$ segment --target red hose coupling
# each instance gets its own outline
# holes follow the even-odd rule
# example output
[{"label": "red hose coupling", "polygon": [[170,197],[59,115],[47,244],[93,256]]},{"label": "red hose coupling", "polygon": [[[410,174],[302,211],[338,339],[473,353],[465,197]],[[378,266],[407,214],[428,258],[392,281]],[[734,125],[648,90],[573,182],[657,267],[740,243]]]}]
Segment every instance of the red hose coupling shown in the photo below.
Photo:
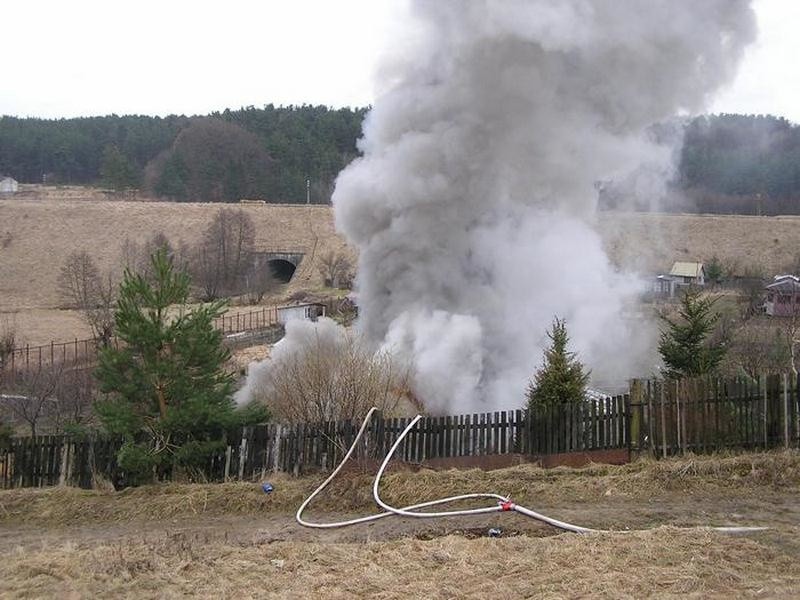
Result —
[{"label": "red hose coupling", "polygon": [[504,511],[510,511],[514,508],[514,503],[510,501],[506,501],[504,502],[500,502],[501,510]]}]

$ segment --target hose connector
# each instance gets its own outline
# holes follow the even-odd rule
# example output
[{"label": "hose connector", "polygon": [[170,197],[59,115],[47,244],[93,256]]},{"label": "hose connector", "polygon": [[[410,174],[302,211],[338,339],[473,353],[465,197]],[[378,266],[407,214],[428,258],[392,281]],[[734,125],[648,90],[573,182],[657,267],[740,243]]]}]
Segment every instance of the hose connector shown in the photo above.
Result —
[{"label": "hose connector", "polygon": [[514,506],[513,502],[509,500],[509,501],[500,502],[499,504],[501,508],[502,511],[509,511],[513,510]]}]

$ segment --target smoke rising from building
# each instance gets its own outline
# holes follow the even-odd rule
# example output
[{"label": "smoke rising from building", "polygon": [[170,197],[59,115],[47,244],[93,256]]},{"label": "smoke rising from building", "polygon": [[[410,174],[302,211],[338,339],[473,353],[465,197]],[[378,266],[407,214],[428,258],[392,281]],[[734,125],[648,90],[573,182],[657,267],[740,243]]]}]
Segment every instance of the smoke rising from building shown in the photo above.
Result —
[{"label": "smoke rising from building", "polygon": [[528,378],[540,363],[553,315],[566,318],[573,346],[598,379],[629,377],[646,368],[652,339],[638,322],[623,317],[642,285],[633,275],[618,272],[609,261],[593,226],[597,197],[596,182],[623,177],[645,163],[668,172],[673,150],[649,138],[646,128],[677,114],[700,112],[717,90],[732,79],[746,45],[755,38],[755,17],[748,0],[593,0],[542,0],[472,1],[438,0],[413,2],[404,39],[386,59],[380,73],[382,94],[365,120],[361,156],[339,175],[333,199],[337,226],[359,250],[358,284],[361,328],[371,341],[413,360],[417,393],[432,412],[520,406]]}]

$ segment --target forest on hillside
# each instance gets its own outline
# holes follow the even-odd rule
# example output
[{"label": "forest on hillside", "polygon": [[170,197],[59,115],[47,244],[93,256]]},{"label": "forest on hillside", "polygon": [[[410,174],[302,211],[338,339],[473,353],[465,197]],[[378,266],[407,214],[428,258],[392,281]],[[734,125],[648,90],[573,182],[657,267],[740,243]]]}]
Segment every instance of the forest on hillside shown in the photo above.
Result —
[{"label": "forest on hillside", "polygon": [[155,196],[178,201],[207,201],[234,202],[246,197],[276,202],[305,202],[307,179],[312,203],[328,203],[337,173],[358,154],[356,143],[366,109],[332,109],[322,106],[298,106],[278,107],[268,105],[262,108],[249,107],[198,117],[172,116],[162,118],[136,115],[47,120],[34,118],[0,117],[0,174],[11,176],[23,183],[78,184],[100,185],[115,189],[139,188]]},{"label": "forest on hillside", "polygon": [[[280,107],[270,105],[217,112],[201,117],[112,116],[53,120],[0,116],[0,174],[11,176],[24,183],[96,184],[116,189],[139,188],[154,196],[179,201],[233,202],[243,198],[263,199],[269,202],[306,202],[306,184],[309,180],[311,202],[328,203],[337,173],[359,153],[356,144],[367,108],[333,109],[311,105]],[[680,192],[681,202],[672,204],[672,209],[716,213],[767,214],[800,214],[800,128],[782,117],[727,114],[696,117],[682,124],[683,144],[671,190]]]}]

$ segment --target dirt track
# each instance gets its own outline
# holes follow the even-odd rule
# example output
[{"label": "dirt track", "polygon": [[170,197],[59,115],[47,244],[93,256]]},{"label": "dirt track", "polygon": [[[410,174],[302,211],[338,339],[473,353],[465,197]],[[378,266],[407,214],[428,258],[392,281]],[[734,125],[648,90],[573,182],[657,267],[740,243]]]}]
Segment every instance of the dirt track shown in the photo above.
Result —
[{"label": "dirt track", "polygon": [[[276,491],[266,496],[257,484],[165,485],[118,492],[91,492],[65,489],[0,491],[0,597],[245,597],[325,598],[596,597],[747,597],[792,598],[800,596],[800,454],[789,452],[716,458],[700,457],[578,470],[544,470],[526,466],[492,472],[396,473],[387,478],[385,493],[398,501],[475,489],[510,491],[526,506],[569,522],[618,532],[584,535],[563,533],[514,513],[428,520],[389,517],[371,524],[332,530],[312,530],[297,526],[292,510],[320,479],[275,478]],[[328,521],[370,513],[367,476],[354,475],[335,484],[306,517]],[[717,534],[702,526],[757,525],[770,527],[769,531],[737,536]],[[498,540],[487,536],[490,527],[503,530]]]},{"label": "dirt track", "polygon": [[[36,549],[52,545],[71,544],[77,547],[90,547],[99,543],[122,542],[131,537],[138,539],[177,536],[208,542],[225,542],[246,545],[279,542],[358,542],[407,538],[430,539],[456,533],[470,538],[486,536],[489,528],[501,528],[505,537],[520,535],[539,537],[558,535],[560,531],[517,513],[501,513],[471,517],[452,517],[430,520],[390,517],[368,524],[343,528],[318,530],[301,527],[295,522],[294,513],[272,513],[274,514],[182,517],[172,519],[115,523],[89,523],[52,527],[42,527],[30,524],[10,524],[3,527],[3,535],[0,539],[0,552],[21,548]],[[781,528],[800,526],[800,505],[794,493],[765,492],[760,498],[697,498],[674,495],[644,502],[613,498],[601,503],[571,503],[555,506],[529,506],[550,516],[589,527],[619,531],[654,528],[659,526],[692,527],[746,525],[765,526],[775,529],[769,537],[781,538]],[[365,513],[315,513],[311,509],[305,518],[322,522],[348,519]]]}]

